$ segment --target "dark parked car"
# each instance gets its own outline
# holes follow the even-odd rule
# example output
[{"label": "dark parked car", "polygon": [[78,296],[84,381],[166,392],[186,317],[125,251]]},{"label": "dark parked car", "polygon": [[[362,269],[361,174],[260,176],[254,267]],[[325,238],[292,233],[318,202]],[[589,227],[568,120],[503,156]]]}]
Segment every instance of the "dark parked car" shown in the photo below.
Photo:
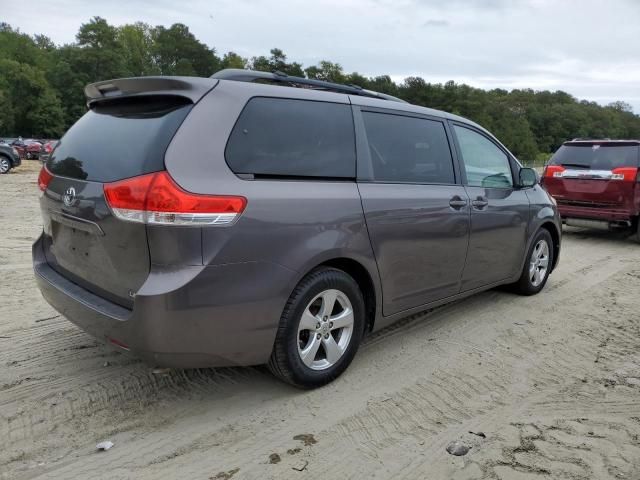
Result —
[{"label": "dark parked car", "polygon": [[89,85],[85,91],[90,109],[62,138],[38,178],[45,229],[32,248],[36,279],[46,300],[66,317],[100,339],[158,365],[184,367],[264,364],[283,380],[302,387],[323,385],[338,376],[351,362],[365,332],[379,329],[408,315],[500,285],[509,284],[525,296],[540,292],[559,258],[561,227],[555,203],[538,183],[535,171],[523,167],[492,135],[478,125],[457,116],[404,103],[392,97],[354,87],[265,73],[226,69],[210,78],[156,77],[115,80]]},{"label": "dark parked car", "polygon": [[16,167],[21,164],[21,160],[19,155],[16,149],[9,145],[3,142],[0,142],[0,174],[4,174],[8,173],[11,169]]},{"label": "dark parked car", "polygon": [[564,143],[551,159],[545,169],[542,182],[549,192],[557,201],[559,210],[564,222],[570,225],[591,228],[603,228],[608,229],[621,228],[628,229],[640,243],[640,226],[639,222],[640,210],[640,140],[575,140]]}]

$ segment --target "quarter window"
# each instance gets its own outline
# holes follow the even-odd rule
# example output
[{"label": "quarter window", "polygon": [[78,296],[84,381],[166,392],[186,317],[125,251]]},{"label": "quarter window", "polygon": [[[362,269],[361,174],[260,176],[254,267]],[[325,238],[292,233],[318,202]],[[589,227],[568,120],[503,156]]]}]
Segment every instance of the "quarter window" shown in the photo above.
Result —
[{"label": "quarter window", "polygon": [[399,183],[454,184],[455,180],[452,157],[443,123],[438,121],[384,113],[362,112],[369,146],[374,180],[381,182]]},{"label": "quarter window", "polygon": [[465,169],[468,185],[487,188],[513,188],[513,180],[508,156],[486,137],[467,128],[455,125],[454,129],[458,140]]},{"label": "quarter window", "polygon": [[228,165],[236,174],[249,174],[269,176],[355,178],[355,141],[353,121],[350,105],[292,99],[268,98],[252,98],[244,108],[229,138],[225,154]]}]

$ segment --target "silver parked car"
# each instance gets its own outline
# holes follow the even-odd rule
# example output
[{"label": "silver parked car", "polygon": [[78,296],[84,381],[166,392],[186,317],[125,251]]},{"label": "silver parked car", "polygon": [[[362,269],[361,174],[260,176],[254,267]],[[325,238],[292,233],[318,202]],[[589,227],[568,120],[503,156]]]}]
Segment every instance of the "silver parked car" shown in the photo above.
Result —
[{"label": "silver parked car", "polygon": [[349,366],[364,335],[408,315],[507,283],[524,295],[539,293],[557,263],[560,251],[561,227],[555,203],[539,184],[535,171],[522,167],[509,151],[482,127],[457,116],[405,103],[392,97],[354,87],[260,72],[224,70],[209,78],[153,77],[112,80],[89,85],[85,91],[90,109],[63,137],[43,168],[39,180],[44,228],[32,251],[38,285],[47,301],[67,318],[100,339],[158,365],[180,367],[268,364],[273,373],[296,386],[315,387],[333,380]]}]

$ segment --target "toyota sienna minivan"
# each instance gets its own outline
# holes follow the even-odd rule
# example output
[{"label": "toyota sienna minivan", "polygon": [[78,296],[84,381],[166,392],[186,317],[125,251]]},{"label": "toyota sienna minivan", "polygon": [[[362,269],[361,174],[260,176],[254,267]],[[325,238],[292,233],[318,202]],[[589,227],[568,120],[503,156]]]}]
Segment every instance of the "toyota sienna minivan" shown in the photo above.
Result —
[{"label": "toyota sienna minivan", "polygon": [[179,368],[267,364],[274,374],[297,387],[315,387],[333,380],[349,366],[365,333],[382,328],[402,317],[500,285],[510,284],[519,294],[538,294],[557,263],[560,250],[561,226],[555,203],[540,185],[534,171],[521,166],[511,153],[487,131],[468,120],[356,87],[261,72],[225,69],[209,78],[151,77],[105,81],[86,86],[89,111],[65,134],[43,167],[38,182],[45,229],[33,247],[34,272],[44,298],[64,316],[99,339],[156,365]]},{"label": "toyota sienna minivan", "polygon": [[623,229],[630,231],[633,237],[640,243],[640,140],[596,140],[576,139],[564,143],[550,160],[546,166],[542,182],[551,195],[556,199],[563,222],[569,225],[588,228]]}]

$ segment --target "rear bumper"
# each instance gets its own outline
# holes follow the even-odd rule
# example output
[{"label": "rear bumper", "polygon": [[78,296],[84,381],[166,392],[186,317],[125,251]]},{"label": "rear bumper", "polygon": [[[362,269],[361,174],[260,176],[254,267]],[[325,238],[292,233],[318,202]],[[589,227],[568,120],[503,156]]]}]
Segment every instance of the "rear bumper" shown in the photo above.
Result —
[{"label": "rear bumper", "polygon": [[267,362],[272,349],[280,316],[290,292],[290,282],[295,276],[291,270],[271,263],[255,262],[204,267],[152,268],[152,273],[135,298],[133,310],[129,310],[108,301],[71,282],[52,269],[45,261],[40,239],[32,246],[35,277],[44,299],[69,320],[101,341],[120,346],[153,365],[180,368],[190,368],[261,364]]},{"label": "rear bumper", "polygon": [[559,212],[562,218],[577,218],[590,219],[614,222],[619,221],[629,221],[633,219],[637,212],[627,209],[618,209],[598,208],[579,206],[560,205],[559,203],[558,208]]}]

